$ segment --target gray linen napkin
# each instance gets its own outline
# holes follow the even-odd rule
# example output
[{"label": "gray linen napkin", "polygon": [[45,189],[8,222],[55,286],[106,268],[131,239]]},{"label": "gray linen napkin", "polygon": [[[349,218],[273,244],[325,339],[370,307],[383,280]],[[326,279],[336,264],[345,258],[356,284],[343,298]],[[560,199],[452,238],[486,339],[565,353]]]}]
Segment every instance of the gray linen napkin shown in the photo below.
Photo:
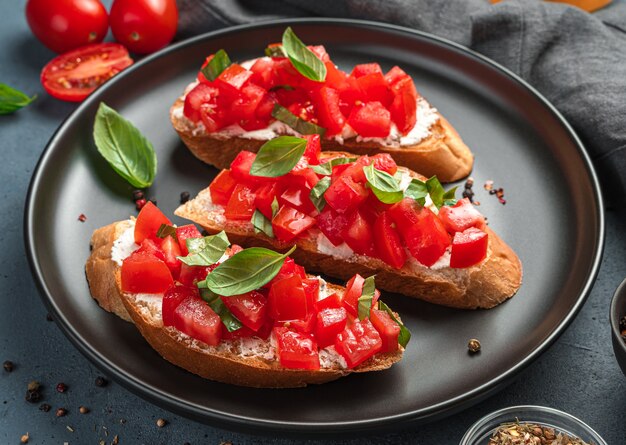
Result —
[{"label": "gray linen napkin", "polygon": [[626,203],[626,4],[621,0],[594,15],[567,5],[530,0],[509,0],[491,6],[487,0],[269,0],[261,1],[238,0],[179,0],[180,18],[180,35],[187,36],[227,26],[275,18],[317,16],[346,17],[375,20],[397,24],[438,35],[471,48],[498,62],[525,79],[553,103],[573,126],[587,148],[599,174],[606,200],[614,206]]}]

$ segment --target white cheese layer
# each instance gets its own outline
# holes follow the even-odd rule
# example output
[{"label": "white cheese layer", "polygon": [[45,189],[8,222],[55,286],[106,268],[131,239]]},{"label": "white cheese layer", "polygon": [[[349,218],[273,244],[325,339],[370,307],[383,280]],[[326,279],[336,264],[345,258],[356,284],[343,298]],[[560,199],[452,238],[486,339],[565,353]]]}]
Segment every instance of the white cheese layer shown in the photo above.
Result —
[{"label": "white cheese layer", "polygon": [[118,239],[115,240],[111,249],[111,259],[121,268],[123,260],[130,256],[133,252],[139,248],[139,245],[135,244],[134,237],[134,233],[135,223],[133,219],[129,222],[131,223],[130,227],[125,230]]}]

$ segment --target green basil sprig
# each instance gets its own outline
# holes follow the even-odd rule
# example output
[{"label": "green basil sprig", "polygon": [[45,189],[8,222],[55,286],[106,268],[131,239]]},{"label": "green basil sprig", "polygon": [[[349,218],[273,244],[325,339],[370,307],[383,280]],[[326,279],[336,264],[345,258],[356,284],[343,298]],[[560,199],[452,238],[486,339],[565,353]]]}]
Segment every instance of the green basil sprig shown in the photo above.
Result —
[{"label": "green basil sprig", "polygon": [[274,118],[286,124],[300,134],[305,135],[318,134],[322,136],[326,133],[326,129],[315,124],[307,121],[298,117],[286,108],[276,103],[271,114]]},{"label": "green basil sprig", "polygon": [[259,288],[267,283],[276,276],[286,259],[297,247],[293,246],[287,253],[281,254],[265,248],[255,247],[242,250],[222,263],[210,273],[205,280],[207,288],[219,295],[224,296],[239,295]]},{"label": "green basil sprig", "polygon": [[94,141],[99,152],[116,172],[136,188],[145,188],[152,185],[157,171],[157,158],[152,145],[131,122],[125,119],[113,109],[101,102],[96,115],[93,132]]},{"label": "green basil sprig", "polygon": [[456,186],[447,191],[444,191],[443,187],[435,175],[424,182],[414,177],[405,192],[405,196],[409,197],[417,201],[422,207],[425,203],[426,196],[429,195],[433,203],[438,209],[445,205],[453,205],[456,203],[455,194],[457,188]]},{"label": "green basil sprig", "polygon": [[282,46],[284,51],[294,67],[299,72],[308,79],[319,82],[324,82],[326,77],[327,71],[326,67],[322,61],[298,38],[289,26],[284,32],[282,38]]},{"label": "green basil sprig", "polygon": [[31,98],[22,92],[3,83],[0,83],[0,115],[8,115],[26,106],[35,100],[37,96],[34,94]]},{"label": "green basil sprig", "polygon": [[322,211],[326,204],[326,202],[324,198],[324,194],[329,187],[331,183],[331,178],[328,176],[323,177],[325,178],[320,179],[317,183],[311,190],[310,195],[310,199],[318,211]]},{"label": "green basil sprig", "polygon": [[280,136],[267,142],[261,146],[251,167],[250,174],[255,176],[270,177],[276,177],[284,175],[291,171],[301,158],[306,148],[307,140],[291,136]]},{"label": "green basil sprig", "polygon": [[224,254],[230,243],[225,232],[223,231],[218,234],[201,238],[190,238],[186,239],[186,245],[189,253],[186,257],[179,256],[177,259],[189,266],[209,266],[215,264]]},{"label": "green basil sprig", "polygon": [[363,285],[362,293],[358,300],[358,314],[359,320],[363,320],[369,317],[371,309],[373,298],[375,294],[375,276],[371,276],[366,278]]},{"label": "green basil sprig", "polygon": [[262,233],[266,235],[271,238],[275,238],[271,222],[267,217],[257,209],[255,209],[251,221],[254,228],[255,233]]},{"label": "green basil sprig", "polygon": [[201,298],[208,303],[211,308],[220,318],[223,324],[230,333],[239,329],[243,326],[240,320],[235,317],[221,299],[219,295],[216,294],[206,287],[206,283],[203,281],[197,283],[200,293]]},{"label": "green basil sprig", "polygon": [[364,172],[367,180],[367,185],[381,202],[388,204],[393,204],[402,200],[404,196],[404,192],[400,187],[398,180],[388,173],[375,168],[373,162],[369,165],[362,168]]},{"label": "green basil sprig", "polygon": [[355,157],[341,157],[339,158],[335,158],[327,162],[317,165],[311,166],[313,171],[318,174],[327,176],[332,174],[332,169],[334,166],[341,165],[353,162],[358,159]]},{"label": "green basil sprig", "polygon": [[201,69],[202,74],[210,81],[214,81],[225,69],[229,67],[232,63],[229,57],[226,52],[222,48],[216,52],[211,60],[205,67]]},{"label": "green basil sprig", "polygon": [[287,55],[285,52],[282,44],[277,44],[279,45],[273,45],[266,47],[264,52],[267,57],[287,57]]},{"label": "green basil sprig", "polygon": [[272,216],[273,217],[276,215],[279,210],[279,206],[280,208],[278,201],[276,197],[275,196],[271,204]]},{"label": "green basil sprig", "polygon": [[389,314],[393,321],[397,323],[400,327],[400,332],[398,342],[402,347],[406,347],[409,342],[411,338],[411,334],[409,330],[405,326],[395,315],[391,309],[383,302],[379,300],[378,303],[379,310],[385,311]]},{"label": "green basil sprig", "polygon": [[156,234],[158,238],[166,238],[167,236],[171,236],[177,241],[176,228],[170,225],[165,224],[161,224]]}]

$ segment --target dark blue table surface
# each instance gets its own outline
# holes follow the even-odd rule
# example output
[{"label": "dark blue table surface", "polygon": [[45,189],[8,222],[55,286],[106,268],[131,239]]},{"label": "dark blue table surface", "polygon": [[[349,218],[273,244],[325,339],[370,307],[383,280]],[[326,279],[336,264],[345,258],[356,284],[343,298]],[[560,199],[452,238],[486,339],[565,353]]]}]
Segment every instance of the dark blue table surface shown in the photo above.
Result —
[{"label": "dark blue table surface", "polygon": [[[105,374],[90,364],[68,341],[53,322],[49,321],[30,272],[24,250],[22,222],[24,203],[29,181],[37,161],[53,132],[74,109],[75,105],[54,100],[43,91],[39,83],[39,70],[54,55],[31,36],[23,15],[25,1],[0,0],[0,81],[37,96],[36,102],[12,116],[0,117],[0,363],[8,359],[16,364],[12,373],[0,369],[0,444],[20,443],[20,437],[28,431],[32,444],[86,444],[111,443],[117,434],[120,444],[219,444],[226,441],[238,445],[261,443],[291,443],[295,439],[254,436],[220,429],[195,422],[166,411],[138,397],[111,381],[105,388],[94,385],[95,377]],[[607,239],[603,262],[594,288],[582,311],[561,338],[511,385],[480,404],[435,423],[409,427],[393,433],[337,440],[338,443],[407,443],[442,445],[458,444],[466,429],[480,417],[499,408],[521,404],[545,405],[566,411],[582,419],[595,429],[612,445],[626,444],[626,378],[622,374],[613,355],[608,324],[608,311],[611,295],[626,274],[626,211],[607,211]],[[27,383],[38,379],[44,386],[42,401],[51,405],[52,410],[46,413],[24,399]],[[61,394],[54,389],[59,382],[65,383],[69,389]],[[55,410],[63,406],[69,413],[63,417],[55,417]],[[168,421],[164,428],[157,427],[156,422],[160,417]],[[91,409],[87,414],[78,413],[81,405]]]}]

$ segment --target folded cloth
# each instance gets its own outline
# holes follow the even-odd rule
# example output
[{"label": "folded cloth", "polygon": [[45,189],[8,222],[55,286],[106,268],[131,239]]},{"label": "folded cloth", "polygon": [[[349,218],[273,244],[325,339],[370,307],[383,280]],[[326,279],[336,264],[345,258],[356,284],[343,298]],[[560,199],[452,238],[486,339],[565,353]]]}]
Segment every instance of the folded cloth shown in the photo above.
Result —
[{"label": "folded cloth", "polygon": [[609,204],[615,206],[626,204],[626,4],[619,0],[604,10],[592,15],[568,5],[530,0],[509,0],[492,5],[486,0],[268,0],[261,1],[230,0],[178,0],[180,15],[179,27],[181,35],[190,35],[217,29],[221,27],[275,18],[323,16],[361,18],[388,22],[431,33],[469,47],[503,65],[526,80],[545,96],[569,121],[587,148],[602,182],[603,192]]}]

